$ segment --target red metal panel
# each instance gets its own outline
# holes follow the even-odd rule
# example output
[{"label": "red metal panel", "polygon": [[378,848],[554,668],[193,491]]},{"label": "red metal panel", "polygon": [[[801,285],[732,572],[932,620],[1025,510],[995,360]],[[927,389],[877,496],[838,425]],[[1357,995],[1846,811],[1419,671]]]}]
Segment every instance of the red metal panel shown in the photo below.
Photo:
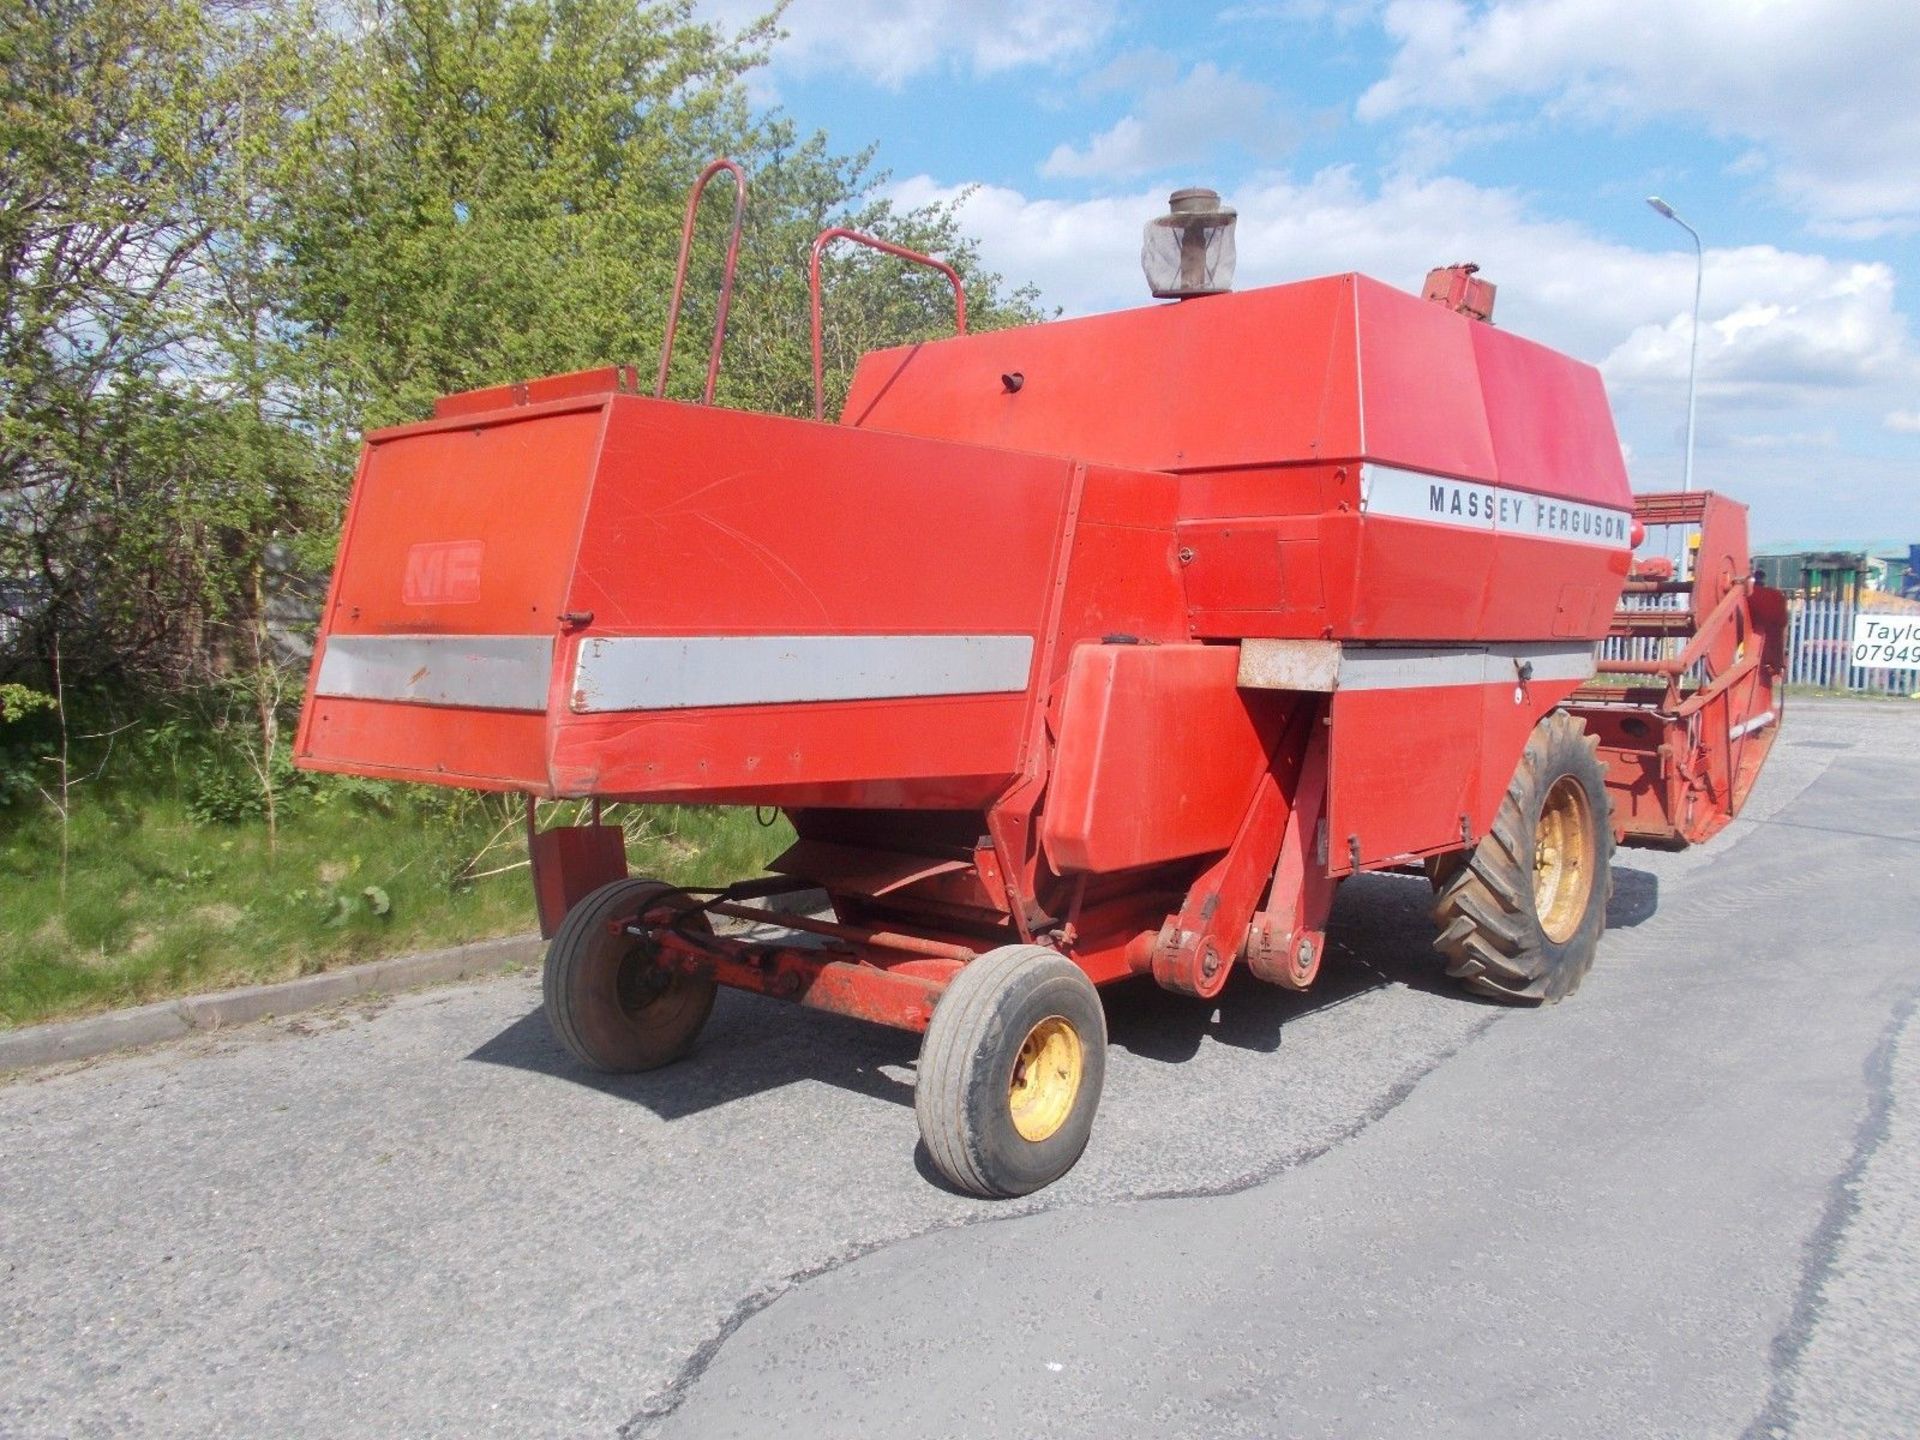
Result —
[{"label": "red metal panel", "polygon": [[295,754],[302,768],[498,791],[528,791],[549,795],[545,715],[404,704],[308,695]]},{"label": "red metal panel", "polygon": [[1569,682],[1544,682],[1536,680],[1520,688],[1512,685],[1490,685],[1483,688],[1483,726],[1479,748],[1472,767],[1472,802],[1469,810],[1472,832],[1476,838],[1489,830],[1513,778],[1523,752],[1540,720],[1559,706],[1579,687]]},{"label": "red metal panel", "polygon": [[[1356,455],[1360,448],[1352,341],[1354,276],[1335,277],[874,352],[858,368],[842,418],[850,425],[1059,454],[1136,469],[1182,470]],[[1024,383],[1010,393],[1000,376],[1018,372]]]},{"label": "red metal panel", "polygon": [[[451,425],[370,436],[367,466],[354,498],[352,531],[343,544],[338,583],[325,623],[331,634],[544,634],[555,630],[601,435],[604,405],[596,400],[573,408],[473,427]],[[439,547],[443,584],[421,588],[422,559]],[[471,583],[448,584],[462,568]],[[537,486],[541,503],[527,504],[531,486]],[[456,567],[445,564],[454,550],[463,558]]]},{"label": "red metal panel", "polygon": [[[1355,465],[1346,466],[1244,471],[1182,477],[1183,515],[1178,534],[1188,558],[1184,567],[1192,635],[1204,638],[1288,637],[1313,638],[1353,633],[1362,528]],[[1277,550],[1270,563],[1246,563],[1243,547],[1270,542]]]},{"label": "red metal panel", "polygon": [[1327,865],[1333,874],[1461,844],[1462,817],[1468,814],[1475,761],[1482,743],[1484,686],[1466,685],[1403,690],[1357,690],[1336,692],[1332,702]]},{"label": "red metal panel", "polygon": [[435,420],[490,415],[498,411],[561,400],[604,396],[635,389],[637,380],[630,366],[606,366],[592,369],[459,393],[437,399],[434,408]]},{"label": "red metal panel", "polygon": [[[556,631],[603,428],[604,402],[599,399],[494,413],[480,423],[436,422],[369,434],[316,646],[315,676],[333,636],[456,635],[547,635]],[[300,762],[317,768],[499,789],[545,789],[544,722],[538,715],[316,696],[310,686],[295,747]],[[541,503],[526,504],[531,485],[537,485]]]},{"label": "red metal panel", "polygon": [[[594,617],[584,636],[1025,634],[1040,644],[1057,572],[1059,539],[1073,465],[1048,456],[1017,455],[750,414],[625,398],[615,402],[602,467],[584,528],[568,609]],[[1025,688],[1010,693],[556,716],[552,766],[558,793],[754,800],[788,804],[977,806],[985,804],[1018,769],[1030,699]]]},{"label": "red metal panel", "polygon": [[552,938],[573,906],[599,887],[628,876],[623,829],[616,825],[561,825],[529,836],[529,854],[538,919],[542,938]]},{"label": "red metal panel", "polygon": [[1355,277],[1359,343],[1358,375],[1363,397],[1362,447],[1368,457],[1391,465],[1461,478],[1488,481],[1494,474],[1494,451],[1475,362],[1474,330],[1487,327],[1446,309],[1363,277]]},{"label": "red metal panel", "polygon": [[[1490,532],[1369,515],[1360,526],[1358,561],[1353,575],[1351,609],[1343,625],[1336,621],[1336,633],[1357,638],[1395,640],[1482,638],[1482,624],[1495,541]],[[1427,307],[1445,318],[1439,306]]]},{"label": "red metal panel", "polygon": [[1500,483],[1518,489],[1566,497],[1628,511],[1633,503],[1622,454],[1599,371],[1515,334],[1474,323],[1467,327],[1472,339]]},{"label": "red metal panel", "polygon": [[1356,465],[1306,463],[1281,466],[1264,466],[1181,474],[1179,516],[1186,523],[1254,516],[1322,517],[1358,506],[1359,494]]},{"label": "red metal panel", "polygon": [[1086,472],[1071,550],[1063,575],[1058,641],[1049,683],[1060,680],[1076,642],[1122,635],[1145,641],[1177,641],[1187,639],[1186,611],[1174,528],[1179,482],[1168,475],[1092,466]]},{"label": "red metal panel", "polygon": [[1477,633],[1483,638],[1524,640],[1563,637],[1598,640],[1606,636],[1632,556],[1629,550],[1558,541],[1513,533],[1495,535],[1487,601]]},{"label": "red metal panel", "polygon": [[1576,690],[1576,682],[1535,680],[1523,686],[1511,683],[1340,691],[1333,697],[1328,866],[1335,875],[1352,871],[1356,837],[1360,869],[1460,847],[1488,830],[1527,740],[1539,720]]},{"label": "red metal panel", "polygon": [[1072,465],[1045,455],[1019,455],[761,415],[634,398],[614,400],[603,460],[581,541],[568,608],[594,612],[594,634],[1037,633],[1044,612]]},{"label": "red metal panel", "polygon": [[1043,845],[1056,871],[1107,873],[1223,849],[1231,843],[1267,761],[1267,739],[1249,698],[1236,689],[1237,647],[1084,645],[1074,652],[1061,713],[1060,736],[1042,828]]},{"label": "red metal panel", "polygon": [[555,795],[787,805],[981,808],[1003,789],[1016,766],[1030,702],[1022,691],[1011,695],[772,705],[563,717],[555,723],[551,762]]},{"label": "red metal panel", "polygon": [[[1278,518],[1255,517],[1183,524],[1180,528],[1188,604],[1202,612],[1257,612],[1281,607],[1289,576],[1282,572]],[[1312,585],[1296,587],[1323,596],[1317,564],[1311,575]]]}]

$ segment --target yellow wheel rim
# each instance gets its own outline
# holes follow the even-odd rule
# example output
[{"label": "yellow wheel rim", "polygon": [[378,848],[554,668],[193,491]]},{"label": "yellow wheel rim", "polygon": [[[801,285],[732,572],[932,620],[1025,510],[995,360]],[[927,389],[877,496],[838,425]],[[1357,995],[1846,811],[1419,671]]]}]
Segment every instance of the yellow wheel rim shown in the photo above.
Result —
[{"label": "yellow wheel rim", "polygon": [[1072,1111],[1081,1083],[1084,1067],[1084,1051],[1078,1033],[1065,1018],[1051,1015],[1035,1025],[1021,1044],[1009,1083],[1009,1104],[1014,1127],[1025,1140],[1038,1143],[1049,1138],[1059,1130]]},{"label": "yellow wheel rim", "polygon": [[1536,914],[1548,940],[1561,945],[1574,935],[1587,911],[1595,880],[1596,849],[1591,806],[1584,786],[1572,775],[1562,776],[1549,790],[1537,822],[1533,880]]}]

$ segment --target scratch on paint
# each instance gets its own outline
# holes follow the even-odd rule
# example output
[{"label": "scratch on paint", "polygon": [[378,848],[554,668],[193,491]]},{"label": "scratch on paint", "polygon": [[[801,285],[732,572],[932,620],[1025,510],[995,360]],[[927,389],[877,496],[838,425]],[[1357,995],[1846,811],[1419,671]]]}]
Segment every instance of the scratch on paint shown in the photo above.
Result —
[{"label": "scratch on paint", "polygon": [[790,595],[800,591],[814,605],[823,620],[832,621],[831,611],[804,578],[767,546],[707,513],[698,511],[695,518],[715,528],[747,549]]},{"label": "scratch on paint", "polygon": [[680,514],[691,508],[691,503],[711,491],[746,477],[749,472],[743,470],[721,476],[694,490],[677,497],[667,506],[647,512],[650,519],[659,519]]}]

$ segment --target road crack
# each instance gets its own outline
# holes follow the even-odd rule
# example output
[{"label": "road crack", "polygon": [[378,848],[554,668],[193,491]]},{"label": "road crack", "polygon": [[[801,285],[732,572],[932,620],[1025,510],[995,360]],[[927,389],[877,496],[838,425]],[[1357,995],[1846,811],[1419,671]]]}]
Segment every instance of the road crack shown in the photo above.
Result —
[{"label": "road crack", "polygon": [[1860,1191],[1868,1167],[1887,1136],[1894,1104],[1893,1075],[1895,1052],[1920,1003],[1920,989],[1901,1000],[1863,1067],[1869,1102],[1857,1130],[1848,1162],[1832,1181],[1821,1220],[1806,1244],[1794,1304],[1787,1321],[1770,1346],[1772,1379],[1764,1406],[1742,1435],[1742,1440],[1783,1440],[1797,1431],[1797,1417],[1792,1391],[1799,1366],[1821,1316],[1825,1286],[1832,1273],[1839,1247],[1861,1208]]}]

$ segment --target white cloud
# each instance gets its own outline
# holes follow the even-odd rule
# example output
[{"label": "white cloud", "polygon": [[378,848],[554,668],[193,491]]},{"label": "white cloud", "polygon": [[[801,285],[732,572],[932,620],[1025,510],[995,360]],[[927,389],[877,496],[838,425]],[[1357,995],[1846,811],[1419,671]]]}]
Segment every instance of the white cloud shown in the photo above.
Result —
[{"label": "white cloud", "polygon": [[[1857,389],[1914,375],[1915,362],[1905,320],[1895,306],[1894,274],[1886,265],[1843,262],[1761,246],[1709,251],[1700,345],[1701,387],[1742,403],[1771,404],[1782,396]],[[1692,319],[1688,308],[1667,319],[1639,324],[1608,355],[1602,366],[1611,385],[1660,387],[1685,378]]]},{"label": "white cloud", "polygon": [[1476,111],[1515,97],[1545,102],[1546,114],[1634,124],[1679,115],[1696,116],[1722,137],[1760,142],[1770,183],[1824,228],[1857,240],[1920,225],[1920,52],[1920,7],[1911,0],[1794,0],[1790,3],[1719,0],[1392,0],[1383,24],[1398,47],[1386,74],[1357,103],[1361,119],[1379,119],[1419,111]]},{"label": "white cloud", "polygon": [[1920,410],[1894,410],[1885,414],[1883,422],[1886,427],[1897,432],[1910,433],[1920,433]]},{"label": "white cloud", "polygon": [[[955,63],[985,74],[1050,63],[1084,52],[1108,33],[1113,18],[1107,7],[1070,0],[794,0],[779,19],[787,38],[774,51],[778,65],[801,70],[851,69],[896,90],[915,77]],[[770,7],[764,0],[704,0],[696,9],[702,19],[737,29],[764,15]]]},{"label": "white cloud", "polygon": [[1085,87],[1095,91],[1124,87],[1142,90],[1135,110],[1079,148],[1062,142],[1041,166],[1041,174],[1055,177],[1136,176],[1203,162],[1224,146],[1234,146],[1262,160],[1275,156],[1290,145],[1295,129],[1283,114],[1276,92],[1236,72],[1201,61],[1177,79],[1177,67],[1155,63],[1156,58],[1123,57]]}]

